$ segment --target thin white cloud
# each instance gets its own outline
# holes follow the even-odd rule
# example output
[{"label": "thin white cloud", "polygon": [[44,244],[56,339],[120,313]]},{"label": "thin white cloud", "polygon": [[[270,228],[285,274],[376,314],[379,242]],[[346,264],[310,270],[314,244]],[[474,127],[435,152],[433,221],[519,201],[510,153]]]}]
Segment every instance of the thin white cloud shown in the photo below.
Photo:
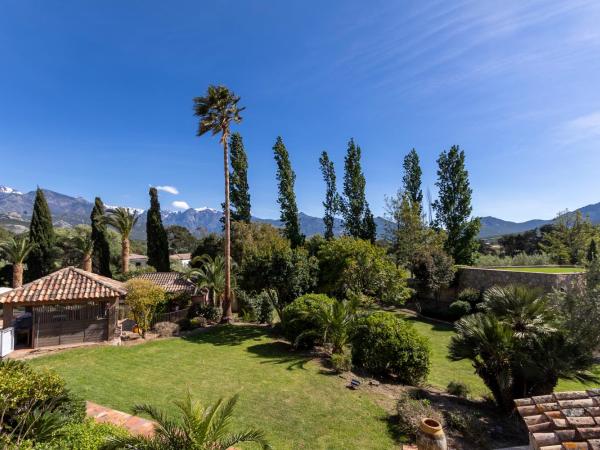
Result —
[{"label": "thin white cloud", "polygon": [[156,189],[160,191],[162,191],[175,195],[179,194],[179,192],[177,188],[173,186],[166,185],[164,186],[156,186]]},{"label": "thin white cloud", "polygon": [[567,143],[571,143],[581,141],[600,138],[600,111],[596,111],[589,114],[577,117],[564,123],[560,131],[561,138]]},{"label": "thin white cloud", "polygon": [[184,201],[173,201],[172,204],[173,207],[180,209],[189,209],[190,207],[188,203]]}]

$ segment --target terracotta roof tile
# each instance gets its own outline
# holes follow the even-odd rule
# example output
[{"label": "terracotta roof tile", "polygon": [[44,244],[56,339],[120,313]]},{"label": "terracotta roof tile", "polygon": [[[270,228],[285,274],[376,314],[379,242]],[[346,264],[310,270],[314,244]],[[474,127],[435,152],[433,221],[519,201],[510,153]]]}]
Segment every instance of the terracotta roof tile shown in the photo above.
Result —
[{"label": "terracotta roof tile", "polygon": [[149,280],[162,287],[167,293],[184,293],[193,294],[195,290],[195,284],[188,280],[179,272],[152,272],[138,275],[136,278]]},{"label": "terracotta roof tile", "polygon": [[550,449],[600,449],[600,406],[600,389],[592,389],[584,391],[559,392],[549,395],[514,400],[516,405],[530,433],[530,443],[532,448],[541,450]]},{"label": "terracotta roof tile", "polygon": [[124,284],[115,280],[92,273],[73,267],[67,267],[27,284],[0,295],[0,303],[56,303],[90,299],[117,298],[127,294]]}]

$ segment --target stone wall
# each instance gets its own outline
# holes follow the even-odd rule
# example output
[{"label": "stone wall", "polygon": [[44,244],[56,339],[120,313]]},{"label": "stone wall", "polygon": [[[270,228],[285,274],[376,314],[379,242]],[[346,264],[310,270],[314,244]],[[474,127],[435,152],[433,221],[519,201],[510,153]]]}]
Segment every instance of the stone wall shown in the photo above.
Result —
[{"label": "stone wall", "polygon": [[457,276],[457,286],[459,292],[466,288],[472,288],[481,291],[485,290],[493,286],[504,286],[513,284],[522,285],[539,288],[546,292],[550,292],[554,289],[559,289],[579,285],[584,282],[584,273],[567,273],[561,274],[537,272],[521,272],[488,268],[479,268],[466,267],[458,269]]}]

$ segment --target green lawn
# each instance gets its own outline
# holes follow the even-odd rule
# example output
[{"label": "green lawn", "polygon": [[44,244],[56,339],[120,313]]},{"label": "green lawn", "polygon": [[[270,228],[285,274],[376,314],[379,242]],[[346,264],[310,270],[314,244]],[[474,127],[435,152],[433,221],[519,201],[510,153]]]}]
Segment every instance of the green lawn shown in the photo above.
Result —
[{"label": "green lawn", "polygon": [[344,387],[344,380],[324,372],[318,363],[291,352],[287,344],[273,340],[259,327],[232,326],[216,328],[191,339],[166,339],[128,347],[104,346],[72,350],[32,360],[33,365],[53,368],[66,379],[69,387],[86,399],[111,407],[129,412],[134,403],[145,402],[172,408],[171,401],[183,397],[189,388],[195,398],[211,402],[222,396],[240,392],[240,398],[234,423],[262,427],[266,431],[273,446],[278,449],[372,449],[395,448],[395,443],[388,430],[387,414],[366,391],[352,391]]},{"label": "green lawn", "polygon": [[528,267],[517,267],[508,266],[504,267],[491,267],[487,269],[490,269],[507,271],[524,272],[530,272],[545,273],[556,274],[573,273],[577,273],[584,272],[585,269],[578,267],[571,267],[567,266],[561,267],[534,266]]}]

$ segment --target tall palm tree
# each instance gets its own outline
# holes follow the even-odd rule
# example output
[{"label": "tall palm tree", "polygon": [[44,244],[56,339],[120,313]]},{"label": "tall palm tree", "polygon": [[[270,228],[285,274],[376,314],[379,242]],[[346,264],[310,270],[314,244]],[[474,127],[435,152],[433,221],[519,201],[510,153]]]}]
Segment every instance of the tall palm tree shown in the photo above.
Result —
[{"label": "tall palm tree", "polygon": [[123,273],[127,273],[129,269],[130,242],[129,238],[132,231],[139,218],[137,212],[132,212],[127,208],[118,207],[113,210],[110,210],[106,222],[117,230],[121,236],[122,251],[121,254],[121,265]]},{"label": "tall palm tree", "polygon": [[14,289],[22,286],[23,282],[24,261],[34,247],[34,244],[30,242],[29,238],[25,236],[16,236],[18,237],[11,238],[0,244],[0,248],[13,267],[13,279],[12,283]]},{"label": "tall palm tree", "polygon": [[217,307],[221,296],[225,290],[226,281],[225,272],[225,262],[222,256],[218,256],[213,259],[210,255],[203,255],[193,259],[191,264],[201,264],[200,268],[192,270],[189,275],[191,279],[195,281],[198,287],[208,289],[212,305]]},{"label": "tall palm tree", "polygon": [[205,96],[194,98],[194,113],[200,120],[197,135],[201,136],[208,132],[214,135],[221,134],[220,141],[223,148],[225,187],[225,252],[225,284],[222,321],[227,322],[232,321],[231,294],[231,263],[230,250],[231,246],[230,227],[229,171],[228,138],[229,140],[231,122],[240,123],[242,119],[240,113],[245,107],[237,107],[241,97],[237,96],[225,86],[216,86],[210,85]]},{"label": "tall palm tree", "polygon": [[72,239],[73,248],[79,253],[81,254],[82,260],[82,267],[84,271],[92,272],[92,256],[94,245],[94,241],[89,230],[89,227],[83,226],[76,226],[76,233]]},{"label": "tall palm tree", "polygon": [[250,428],[240,432],[229,433],[228,430],[234,408],[238,400],[237,395],[227,400],[220,399],[213,405],[205,408],[197,402],[192,402],[189,391],[187,397],[182,401],[174,402],[180,414],[180,418],[169,417],[167,413],[150,405],[135,405],[134,414],[144,413],[156,422],[154,435],[150,437],[144,436],[111,437],[102,448],[106,450],[128,449],[133,450],[160,450],[165,449],[188,450],[225,450],[237,444],[245,442],[252,442],[257,443],[264,449],[270,448],[263,431],[254,428]]}]

